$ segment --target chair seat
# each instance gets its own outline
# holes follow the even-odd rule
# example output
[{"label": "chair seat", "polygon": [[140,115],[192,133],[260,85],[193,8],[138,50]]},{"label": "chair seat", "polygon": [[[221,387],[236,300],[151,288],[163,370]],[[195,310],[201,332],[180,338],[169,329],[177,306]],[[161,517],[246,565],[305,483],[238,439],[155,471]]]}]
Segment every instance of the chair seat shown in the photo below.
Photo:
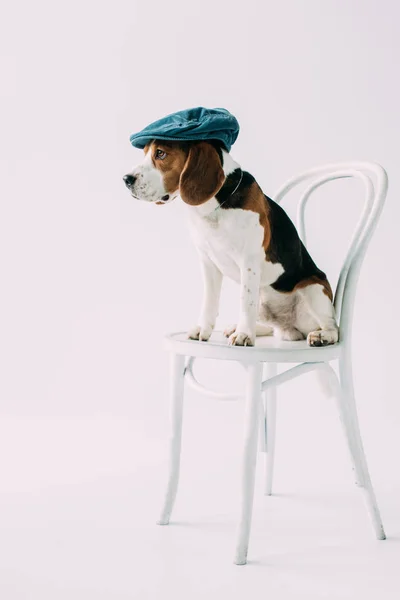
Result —
[{"label": "chair seat", "polygon": [[271,336],[257,337],[255,347],[230,346],[222,332],[214,332],[208,342],[203,342],[187,339],[187,332],[177,332],[165,335],[165,340],[168,348],[177,354],[186,356],[245,362],[272,362],[276,363],[315,362],[325,362],[333,360],[339,357],[341,349],[340,343],[322,347],[310,347],[306,340],[293,342],[283,341]]}]

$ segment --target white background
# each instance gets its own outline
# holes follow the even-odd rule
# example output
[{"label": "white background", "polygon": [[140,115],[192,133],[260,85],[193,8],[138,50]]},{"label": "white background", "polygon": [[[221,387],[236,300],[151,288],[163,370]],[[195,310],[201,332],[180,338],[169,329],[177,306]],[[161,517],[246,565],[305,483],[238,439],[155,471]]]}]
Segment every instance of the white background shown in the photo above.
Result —
[{"label": "white background", "polygon": [[[399,583],[396,570],[400,553],[400,516],[398,352],[399,160],[399,10],[392,0],[316,0],[268,2],[128,2],[37,2],[5,3],[0,24],[1,329],[0,482],[0,589],[3,599],[86,598],[205,598],[238,597],[308,598],[398,597]],[[156,528],[166,449],[168,362],[162,346],[162,333],[195,325],[201,297],[199,272],[180,201],[162,208],[134,201],[123,186],[122,177],[142,156],[129,145],[129,134],[170,112],[197,105],[226,107],[237,116],[242,130],[231,154],[256,177],[269,195],[291,174],[327,161],[359,159],[379,161],[389,172],[390,188],[387,203],[361,272],[354,325],[354,362],[359,411],[369,463],[389,539],[381,544],[373,541],[358,492],[354,490],[333,404],[321,397],[312,374],[281,389],[275,498],[264,499],[258,484],[250,558],[254,561],[242,570],[231,566],[235,525],[242,405],[220,405],[188,391],[182,484],[174,517],[183,527]],[[334,282],[363,197],[356,182],[341,182],[317,193],[309,208],[310,246],[315,260]],[[219,389],[242,386],[242,376],[230,365],[204,364],[198,371]],[[237,292],[234,284],[225,284],[221,309],[221,327],[236,320]],[[285,205],[292,216],[296,196]]]}]

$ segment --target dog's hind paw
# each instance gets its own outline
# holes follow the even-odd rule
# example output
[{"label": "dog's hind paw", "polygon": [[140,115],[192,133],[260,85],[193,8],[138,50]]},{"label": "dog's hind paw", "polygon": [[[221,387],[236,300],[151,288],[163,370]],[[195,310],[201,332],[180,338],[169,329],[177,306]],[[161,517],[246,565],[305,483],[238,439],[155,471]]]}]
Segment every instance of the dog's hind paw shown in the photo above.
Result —
[{"label": "dog's hind paw", "polygon": [[334,344],[338,341],[338,330],[319,330],[308,333],[307,340],[309,346],[318,347]]},{"label": "dog's hind paw", "polygon": [[[272,336],[274,332],[273,328],[265,323],[260,322],[256,322],[256,336]],[[236,333],[237,325],[231,325],[225,329],[223,333],[225,337],[230,338],[232,334]]]},{"label": "dog's hind paw", "polygon": [[228,326],[224,331],[223,334],[226,338],[230,338],[232,334],[234,334],[236,330],[237,325],[230,325],[232,326]]}]

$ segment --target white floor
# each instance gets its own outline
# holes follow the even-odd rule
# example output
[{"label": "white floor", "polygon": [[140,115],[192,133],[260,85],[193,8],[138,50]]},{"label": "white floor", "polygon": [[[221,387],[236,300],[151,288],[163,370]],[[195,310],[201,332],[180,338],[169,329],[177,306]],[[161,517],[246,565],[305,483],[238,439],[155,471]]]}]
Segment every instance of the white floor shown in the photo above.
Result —
[{"label": "white floor", "polygon": [[215,404],[207,400],[196,403],[192,396],[187,403],[181,485],[171,526],[156,526],[165,466],[165,419],[139,421],[116,416],[60,417],[2,417],[0,427],[1,474],[0,479],[0,596],[2,600],[183,599],[321,599],[400,598],[400,488],[378,466],[372,446],[368,444],[375,486],[388,536],[385,542],[375,541],[358,489],[354,486],[333,408],[323,408],[315,416],[320,426],[302,429],[294,406],[281,408],[275,487],[277,495],[267,498],[262,495],[262,470],[260,461],[248,566],[239,568],[232,563],[236,523],[241,405]]}]

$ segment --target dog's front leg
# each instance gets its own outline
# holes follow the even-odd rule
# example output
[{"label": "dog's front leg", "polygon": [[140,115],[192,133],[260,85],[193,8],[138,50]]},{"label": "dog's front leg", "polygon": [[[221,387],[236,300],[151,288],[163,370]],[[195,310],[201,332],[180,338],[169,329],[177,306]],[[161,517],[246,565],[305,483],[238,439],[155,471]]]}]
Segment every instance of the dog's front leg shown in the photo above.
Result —
[{"label": "dog's front leg", "polygon": [[200,253],[200,260],[204,286],[203,295],[203,302],[199,319],[197,326],[191,329],[188,333],[188,337],[195,340],[208,341],[215,326],[216,319],[218,315],[220,295],[222,282],[222,273],[218,268],[205,253]]},{"label": "dog's front leg", "polygon": [[256,321],[258,316],[259,300],[260,274],[261,269],[260,262],[260,257],[258,253],[257,255],[248,256],[244,259],[240,269],[241,278],[240,285],[240,314],[238,323],[235,332],[230,335],[229,342],[232,345],[247,346],[253,346],[255,342],[256,332]]}]

